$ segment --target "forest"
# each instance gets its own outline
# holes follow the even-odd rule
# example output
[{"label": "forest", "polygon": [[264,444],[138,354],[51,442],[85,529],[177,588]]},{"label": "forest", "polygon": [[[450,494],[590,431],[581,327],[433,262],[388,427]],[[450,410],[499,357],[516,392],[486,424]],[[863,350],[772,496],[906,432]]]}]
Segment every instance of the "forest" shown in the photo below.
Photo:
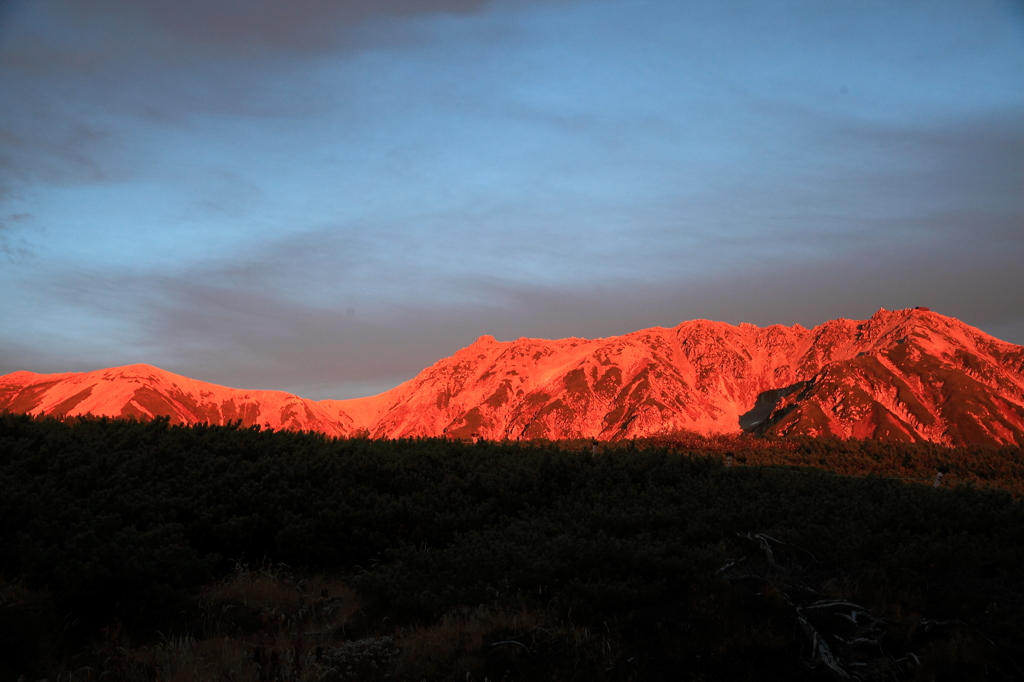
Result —
[{"label": "forest", "polygon": [[24,680],[473,680],[1024,680],[1024,455],[1019,447],[949,447],[875,441],[682,434],[620,443],[333,439],[315,433],[90,417],[58,419],[0,413],[0,682]]}]

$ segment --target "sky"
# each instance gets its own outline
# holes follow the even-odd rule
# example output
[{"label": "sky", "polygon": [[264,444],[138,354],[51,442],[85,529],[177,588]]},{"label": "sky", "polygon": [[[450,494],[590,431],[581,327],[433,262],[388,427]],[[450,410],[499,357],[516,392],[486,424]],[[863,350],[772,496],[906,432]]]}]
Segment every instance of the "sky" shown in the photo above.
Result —
[{"label": "sky", "polygon": [[692,319],[811,326],[836,318],[865,319],[881,308],[930,307],[1012,343],[1024,344],[1024,3],[1019,0],[715,0],[374,0],[0,0],[0,371],[79,372],[139,362],[235,388],[285,390],[313,399],[367,396],[390,388],[480,337],[600,338]]}]

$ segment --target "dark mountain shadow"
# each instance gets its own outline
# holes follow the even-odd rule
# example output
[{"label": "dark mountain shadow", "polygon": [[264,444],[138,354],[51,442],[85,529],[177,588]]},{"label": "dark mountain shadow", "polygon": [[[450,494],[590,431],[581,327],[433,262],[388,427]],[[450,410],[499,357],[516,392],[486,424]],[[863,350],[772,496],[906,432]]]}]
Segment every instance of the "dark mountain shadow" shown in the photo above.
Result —
[{"label": "dark mountain shadow", "polygon": [[782,399],[805,388],[809,382],[805,381],[781,388],[769,390],[759,394],[753,408],[739,417],[739,425],[742,430],[749,433],[762,432],[770,426],[769,418]]}]

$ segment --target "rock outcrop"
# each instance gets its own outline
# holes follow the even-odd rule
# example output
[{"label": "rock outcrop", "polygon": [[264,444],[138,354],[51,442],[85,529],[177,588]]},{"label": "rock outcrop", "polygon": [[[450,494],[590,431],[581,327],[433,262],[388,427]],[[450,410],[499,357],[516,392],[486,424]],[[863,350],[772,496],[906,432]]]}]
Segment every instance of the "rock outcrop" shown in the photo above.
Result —
[{"label": "rock outcrop", "polygon": [[948,444],[1024,444],[1024,348],[998,340],[959,321],[921,308],[879,312],[866,321],[838,319],[810,329],[777,325],[765,328],[700,320],[685,322],[674,328],[652,328],[613,338],[498,341],[488,335],[421,372],[416,378],[380,395],[355,400],[310,401],[275,391],[240,391],[203,383],[140,365],[83,374],[42,375],[20,372],[0,378],[0,410],[67,415],[90,413],[143,418],[166,414],[176,423],[233,421],[281,428],[315,430],[331,435],[363,434],[388,438],[416,436],[482,437],[487,439],[590,438],[609,440],[670,434],[684,430],[705,433],[749,432],[926,441]]}]

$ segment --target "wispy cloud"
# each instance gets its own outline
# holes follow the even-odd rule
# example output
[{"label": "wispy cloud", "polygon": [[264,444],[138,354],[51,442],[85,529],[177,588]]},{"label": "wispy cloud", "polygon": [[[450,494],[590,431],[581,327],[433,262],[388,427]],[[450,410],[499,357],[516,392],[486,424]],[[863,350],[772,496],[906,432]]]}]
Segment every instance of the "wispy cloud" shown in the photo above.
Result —
[{"label": "wispy cloud", "polygon": [[0,299],[0,334],[0,371],[65,369],[143,361],[229,385],[286,388],[318,397],[344,397],[390,386],[479,336],[605,336],[694,318],[811,325],[836,316],[865,317],[879,307],[926,305],[1024,344],[1024,280],[1024,21],[1013,3],[787,3],[391,1],[382,3],[154,2],[50,0],[12,5],[0,18],[0,287],[11,294]]},{"label": "wispy cloud", "polygon": [[23,262],[36,254],[32,246],[31,233],[38,231],[32,229],[32,215],[28,213],[17,213],[4,216],[0,215],[0,253],[11,263]]}]

